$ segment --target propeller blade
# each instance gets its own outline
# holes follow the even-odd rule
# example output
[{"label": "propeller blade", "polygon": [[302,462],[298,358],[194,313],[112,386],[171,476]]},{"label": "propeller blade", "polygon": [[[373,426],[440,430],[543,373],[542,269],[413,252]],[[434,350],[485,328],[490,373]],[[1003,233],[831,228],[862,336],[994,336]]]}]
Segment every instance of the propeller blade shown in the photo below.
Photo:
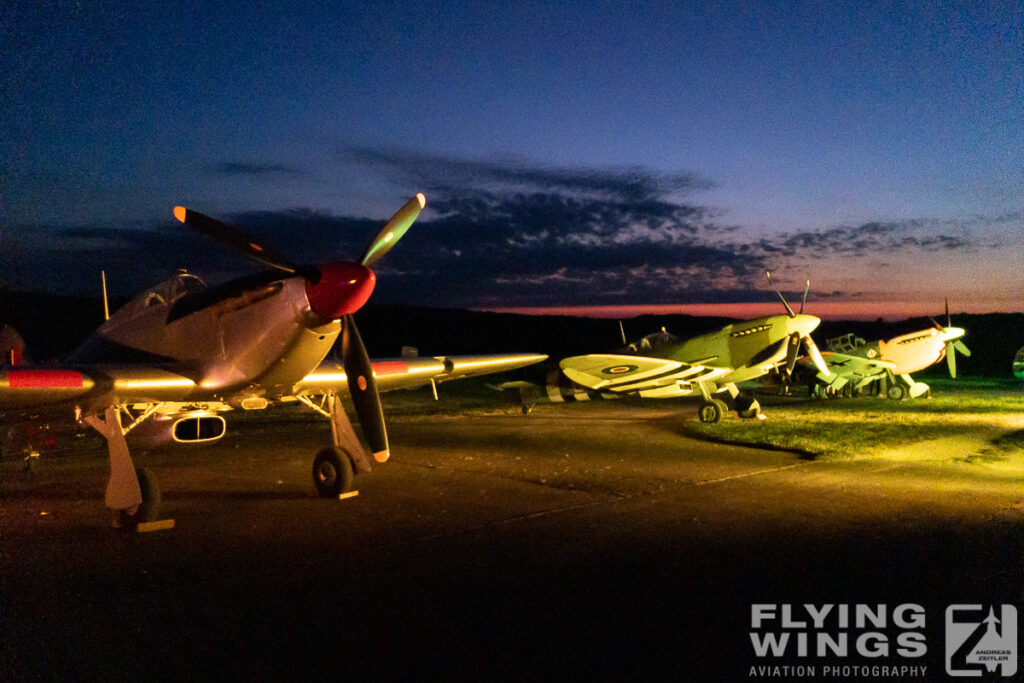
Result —
[{"label": "propeller blade", "polygon": [[360,264],[369,267],[387,253],[407,231],[425,206],[425,196],[420,192],[407,202],[388,222],[376,237],[372,240],[359,260]]},{"label": "propeller blade", "polygon": [[948,367],[951,378],[956,378],[955,344],[951,341],[946,343],[946,355]]},{"label": "propeller blade", "polygon": [[801,337],[797,334],[791,335],[787,346],[786,361],[786,368],[789,374],[792,374],[796,364],[799,354]]},{"label": "propeller blade", "polygon": [[198,212],[177,205],[173,211],[176,219],[187,226],[212,238],[228,248],[243,254],[251,259],[287,273],[298,275],[313,282],[319,281],[320,271],[314,266],[299,266],[282,255],[260,244],[241,230]]},{"label": "propeller blade", "polygon": [[928,318],[936,329],[940,330],[940,331],[944,329],[933,317],[929,316],[928,317]]},{"label": "propeller blade", "polygon": [[383,413],[374,377],[371,363],[352,315],[346,315],[343,319],[342,344],[342,358],[349,390],[361,427],[376,461],[385,462],[389,456],[389,449]]},{"label": "propeller blade", "polygon": [[779,289],[775,287],[774,283],[771,279],[770,271],[766,271],[766,278],[768,279],[769,283],[775,290],[778,295],[782,301],[789,317],[795,317],[795,314]]},{"label": "propeller blade", "polygon": [[954,348],[965,356],[970,358],[971,353],[968,347],[960,340],[953,341]]},{"label": "propeller blade", "polygon": [[804,308],[807,299],[808,291],[809,293],[810,284],[809,279],[807,279],[801,302],[800,310],[800,314],[803,314]]},{"label": "propeller blade", "polygon": [[829,369],[815,343],[811,337],[808,335],[803,338],[804,343],[811,358],[819,372],[826,377],[830,377],[832,373]]},{"label": "propeller blade", "polygon": [[951,327],[951,319],[949,310],[948,295],[945,299],[945,312],[947,320],[947,327]]}]

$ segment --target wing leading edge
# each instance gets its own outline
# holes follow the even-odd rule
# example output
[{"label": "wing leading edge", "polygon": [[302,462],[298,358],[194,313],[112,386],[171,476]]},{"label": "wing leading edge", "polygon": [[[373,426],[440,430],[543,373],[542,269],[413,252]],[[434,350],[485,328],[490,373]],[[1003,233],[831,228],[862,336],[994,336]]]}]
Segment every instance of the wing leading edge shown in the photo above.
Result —
[{"label": "wing leading edge", "polygon": [[[241,394],[208,391],[185,373],[153,366],[135,365],[95,365],[39,368],[8,368],[0,371],[0,408],[14,409],[51,404],[79,405],[86,412],[97,406],[122,404],[203,401],[229,401]],[[548,356],[537,354],[498,354],[492,355],[381,359],[371,361],[379,391],[384,391],[425,385],[432,381],[439,382],[518,369],[545,360]],[[324,363],[293,387],[290,394],[299,395],[332,393],[349,395],[344,367],[338,363]]]},{"label": "wing leading edge", "polygon": [[[546,360],[547,356],[542,354],[496,354],[484,355],[426,357],[380,359],[371,361],[378,390],[385,391],[422,386],[434,381],[440,382],[513,370]],[[347,394],[347,383],[344,367],[331,361],[322,364],[293,388],[296,395],[320,394],[328,392]]]}]

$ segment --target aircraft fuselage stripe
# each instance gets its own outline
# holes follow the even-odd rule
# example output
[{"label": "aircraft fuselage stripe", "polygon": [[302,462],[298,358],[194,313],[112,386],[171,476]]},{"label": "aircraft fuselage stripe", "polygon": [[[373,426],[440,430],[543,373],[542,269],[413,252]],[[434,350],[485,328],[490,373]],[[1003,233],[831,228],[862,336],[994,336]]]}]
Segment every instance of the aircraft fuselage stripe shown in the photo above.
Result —
[{"label": "aircraft fuselage stripe", "polygon": [[11,370],[7,371],[8,385],[12,388],[84,388],[84,379],[82,374],[74,371],[40,369],[38,370]]},{"label": "aircraft fuselage stripe", "polygon": [[390,361],[386,362],[372,363],[373,372],[375,376],[380,376],[396,374],[405,374],[409,372],[408,364],[400,361]]}]

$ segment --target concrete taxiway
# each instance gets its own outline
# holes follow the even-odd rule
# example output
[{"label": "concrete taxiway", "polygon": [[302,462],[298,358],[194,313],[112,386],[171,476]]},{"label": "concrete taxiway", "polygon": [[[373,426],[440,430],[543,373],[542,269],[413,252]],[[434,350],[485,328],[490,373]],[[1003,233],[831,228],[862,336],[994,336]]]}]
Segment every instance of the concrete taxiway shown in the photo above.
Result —
[{"label": "concrete taxiway", "polygon": [[[160,448],[138,459],[157,473],[163,486],[162,517],[175,519],[175,528],[146,534],[111,531],[101,498],[107,468],[103,453],[40,460],[27,475],[17,462],[3,462],[0,669],[1,680],[292,679],[310,676],[365,680],[735,680],[749,678],[751,666],[797,661],[755,656],[750,637],[752,604],[920,604],[926,611],[927,654],[897,663],[928,667],[927,680],[944,676],[944,609],[953,603],[1021,604],[1024,572],[1024,491],[1019,478],[978,465],[892,459],[818,462],[789,453],[715,444],[691,439],[681,429],[693,412],[644,403],[538,406],[530,416],[506,411],[426,416],[389,410],[392,460],[356,480],[360,495],[340,502],[315,498],[310,475],[312,454],[330,438],[326,423],[308,419],[245,422],[213,446]],[[884,663],[897,658],[859,658],[854,653],[838,663]]]}]

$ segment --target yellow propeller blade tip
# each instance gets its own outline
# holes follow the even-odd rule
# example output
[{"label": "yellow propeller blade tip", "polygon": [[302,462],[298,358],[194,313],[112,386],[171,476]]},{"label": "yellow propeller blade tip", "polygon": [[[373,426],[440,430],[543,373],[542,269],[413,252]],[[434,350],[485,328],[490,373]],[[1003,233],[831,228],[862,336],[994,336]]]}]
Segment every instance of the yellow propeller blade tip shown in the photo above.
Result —
[{"label": "yellow propeller blade tip", "polygon": [[182,206],[175,206],[173,210],[174,215],[176,219],[180,222],[185,223],[187,209]]},{"label": "yellow propeller blade tip", "polygon": [[419,205],[421,209],[425,207],[425,198],[424,194],[420,193],[417,193],[416,197],[418,201]]}]

